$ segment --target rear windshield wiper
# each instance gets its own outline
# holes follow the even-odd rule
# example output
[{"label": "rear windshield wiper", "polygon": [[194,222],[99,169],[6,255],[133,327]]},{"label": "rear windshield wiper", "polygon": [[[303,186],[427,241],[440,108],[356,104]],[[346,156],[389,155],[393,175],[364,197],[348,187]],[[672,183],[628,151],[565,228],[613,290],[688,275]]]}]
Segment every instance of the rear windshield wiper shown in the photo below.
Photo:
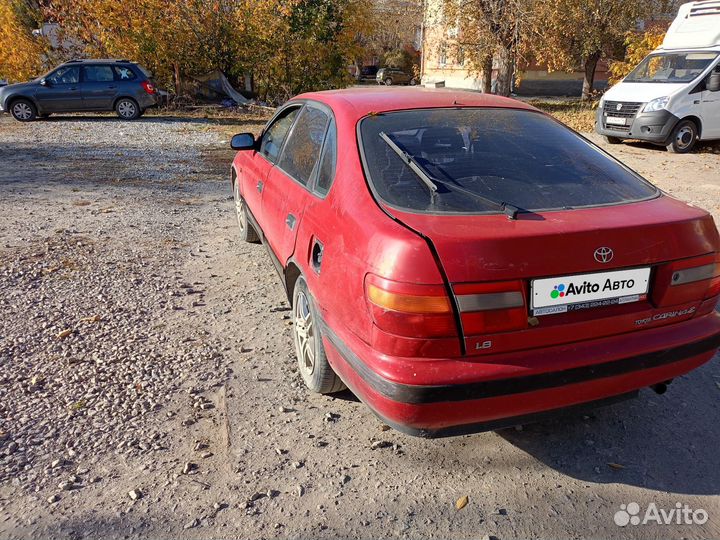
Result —
[{"label": "rear windshield wiper", "polygon": [[480,195],[455,184],[451,184],[439,180],[431,175],[431,173],[410,154],[393,141],[391,137],[384,132],[380,132],[379,135],[383,140],[419,178],[431,194],[431,204],[434,204],[437,194],[438,189],[437,182],[441,183],[444,187],[466,195],[498,209],[507,215],[509,219],[516,219],[520,208],[506,202],[497,200]]},{"label": "rear windshield wiper", "polygon": [[384,132],[380,132],[379,135],[384,141],[419,178],[430,193],[431,197],[431,203],[434,203],[437,194],[438,188],[430,174],[407,152],[401,148]]}]

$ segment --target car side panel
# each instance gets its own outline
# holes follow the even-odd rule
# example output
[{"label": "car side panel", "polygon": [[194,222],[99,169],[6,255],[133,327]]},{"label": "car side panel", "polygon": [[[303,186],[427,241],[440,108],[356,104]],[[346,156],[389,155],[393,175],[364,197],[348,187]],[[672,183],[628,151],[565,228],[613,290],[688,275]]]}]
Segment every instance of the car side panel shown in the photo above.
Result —
[{"label": "car side panel", "polygon": [[264,230],[264,219],[261,206],[262,192],[269,173],[273,166],[266,158],[256,151],[242,151],[237,153],[233,163],[237,176],[236,182],[240,182],[240,192],[250,211],[260,227]]},{"label": "car side panel", "polygon": [[[325,321],[340,334],[351,333],[368,343],[372,342],[373,324],[365,297],[365,276],[370,272],[399,281],[433,284],[442,284],[443,280],[427,243],[418,235],[394,221],[380,209],[372,197],[362,172],[355,133],[355,123],[342,111],[334,110],[338,136],[338,154],[335,181],[324,199],[311,195],[305,208],[296,239],[293,259],[303,274]],[[312,266],[312,249],[316,240],[323,244],[322,262],[319,271]],[[458,339],[452,341],[457,346]]]}]

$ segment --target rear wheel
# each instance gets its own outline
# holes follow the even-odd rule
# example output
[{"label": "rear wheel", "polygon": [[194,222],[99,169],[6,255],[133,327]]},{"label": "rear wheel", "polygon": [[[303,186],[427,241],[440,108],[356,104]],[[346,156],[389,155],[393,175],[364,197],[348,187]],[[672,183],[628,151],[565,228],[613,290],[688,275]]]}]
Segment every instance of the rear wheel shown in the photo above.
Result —
[{"label": "rear wheel", "polygon": [[11,104],[10,111],[15,120],[23,122],[27,122],[35,120],[37,116],[37,111],[33,103],[26,99],[17,99]]},{"label": "rear wheel", "polygon": [[688,153],[692,151],[695,146],[699,136],[697,125],[691,120],[684,120],[679,122],[673,132],[669,143],[666,148],[670,153]]},{"label": "rear wheel", "polygon": [[605,136],[603,137],[605,141],[605,142],[612,145],[621,144],[623,141],[623,139],[617,137],[611,136]]},{"label": "rear wheel", "polygon": [[115,106],[115,110],[117,114],[121,119],[126,120],[133,120],[138,118],[142,114],[138,105],[133,99],[127,98],[123,98],[117,101]]},{"label": "rear wheel", "polygon": [[259,236],[252,226],[249,222],[247,213],[246,204],[239,191],[239,183],[237,180],[233,187],[233,193],[240,235],[240,240],[250,243],[258,243],[260,240]]},{"label": "rear wheel", "polygon": [[387,86],[391,86],[393,83],[392,79],[388,77],[384,80],[384,84]]},{"label": "rear wheel", "polygon": [[296,353],[298,360],[299,370],[306,385],[311,391],[324,394],[339,392],[347,388],[334,371],[328,362],[324,349],[321,330],[318,324],[319,320],[313,298],[304,279],[301,275],[296,281],[293,293],[293,330]]}]

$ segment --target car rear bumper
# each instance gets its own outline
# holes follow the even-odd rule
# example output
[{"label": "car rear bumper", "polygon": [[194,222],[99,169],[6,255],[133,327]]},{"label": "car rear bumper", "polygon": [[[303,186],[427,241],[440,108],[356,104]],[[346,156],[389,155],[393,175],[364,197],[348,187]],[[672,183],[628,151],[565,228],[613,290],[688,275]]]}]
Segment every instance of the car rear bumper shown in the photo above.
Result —
[{"label": "car rear bumper", "polygon": [[[453,359],[393,359],[374,351],[356,338],[350,346],[322,322],[325,347],[330,364],[351,390],[383,420],[400,431],[421,437],[439,437],[485,431],[527,422],[558,409],[603,403],[607,400],[631,395],[638,390],[682,375],[710,360],[720,345],[720,314],[714,313],[669,326],[585,342],[485,357]],[[422,377],[423,384],[412,384]]]}]

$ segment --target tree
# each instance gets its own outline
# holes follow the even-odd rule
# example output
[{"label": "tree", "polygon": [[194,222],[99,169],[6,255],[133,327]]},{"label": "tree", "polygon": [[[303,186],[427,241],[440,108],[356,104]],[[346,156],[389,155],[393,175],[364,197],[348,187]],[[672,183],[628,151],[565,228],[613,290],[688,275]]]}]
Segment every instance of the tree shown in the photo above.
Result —
[{"label": "tree", "polygon": [[493,61],[497,62],[497,93],[506,96],[510,95],[515,70],[522,43],[525,38],[532,11],[534,0],[444,0],[443,11],[446,20],[457,22],[457,46],[462,47],[471,70],[481,74],[483,91],[489,91]]},{"label": "tree", "polygon": [[31,31],[38,26],[39,15],[35,6],[19,0],[0,0],[0,79],[7,79],[11,81],[21,81],[39,75],[44,68],[44,62],[48,49],[48,42],[43,38],[34,36]]},{"label": "tree", "polygon": [[636,27],[638,20],[645,16],[654,3],[634,0],[555,0],[551,2],[537,1],[533,22],[534,36],[527,44],[532,44],[531,51],[537,60],[547,65],[549,70],[572,71],[580,67],[584,73],[582,100],[589,100],[592,94],[596,68],[599,61],[603,56],[612,56],[613,52],[623,41],[627,33]]},{"label": "tree", "polygon": [[651,52],[661,45],[667,31],[658,28],[641,33],[633,32],[628,33],[625,40],[625,44],[626,50],[624,59],[611,62],[610,67],[611,76],[609,81],[612,85],[618,82],[626,76]]}]

